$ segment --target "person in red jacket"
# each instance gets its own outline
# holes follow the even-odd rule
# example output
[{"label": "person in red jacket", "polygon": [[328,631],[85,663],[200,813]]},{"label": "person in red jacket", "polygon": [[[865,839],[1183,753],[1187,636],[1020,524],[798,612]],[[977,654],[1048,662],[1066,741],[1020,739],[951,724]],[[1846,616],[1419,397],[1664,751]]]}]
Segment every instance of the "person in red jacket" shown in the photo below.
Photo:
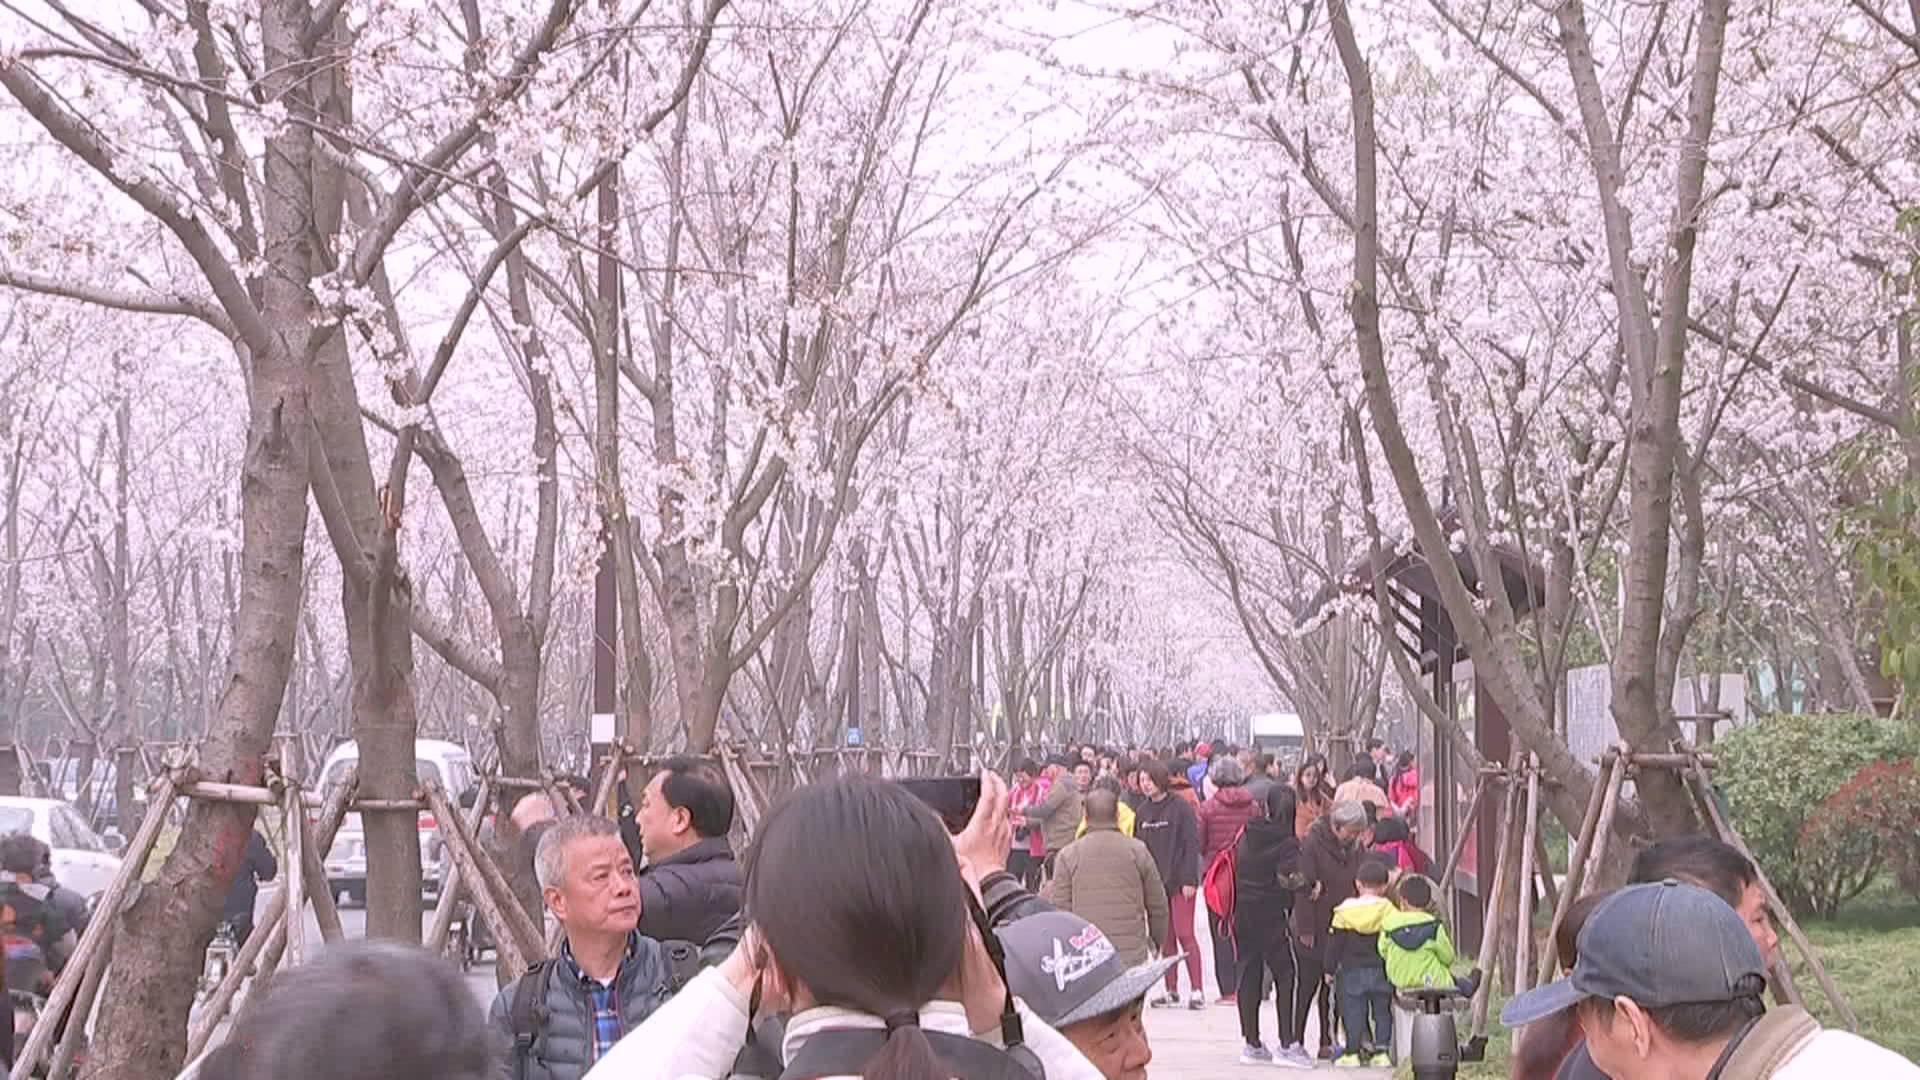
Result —
[{"label": "person in red jacket", "polygon": [[[1225,755],[1213,763],[1209,776],[1216,791],[1199,806],[1202,867],[1209,866],[1217,854],[1236,843],[1247,823],[1258,811],[1257,805],[1244,787],[1246,772],[1235,758]],[[1237,955],[1228,924],[1209,908],[1208,912],[1215,962],[1215,976],[1222,1004],[1235,1004],[1238,981]]]},{"label": "person in red jacket", "polygon": [[1413,751],[1402,751],[1398,759],[1387,792],[1394,815],[1407,821],[1410,829],[1414,824],[1420,798],[1420,778]]}]

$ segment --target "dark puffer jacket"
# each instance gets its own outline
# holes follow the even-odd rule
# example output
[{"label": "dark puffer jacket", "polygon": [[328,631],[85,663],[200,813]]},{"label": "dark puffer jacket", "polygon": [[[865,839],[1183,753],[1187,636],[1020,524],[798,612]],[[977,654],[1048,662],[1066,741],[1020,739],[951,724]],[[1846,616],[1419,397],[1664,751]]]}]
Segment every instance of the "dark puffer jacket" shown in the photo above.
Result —
[{"label": "dark puffer jacket", "polygon": [[638,884],[642,909],[639,930],[644,935],[660,941],[680,940],[702,945],[741,908],[743,878],[725,836],[701,840],[680,852],[648,865],[639,873]]},{"label": "dark puffer jacket", "polygon": [[[588,987],[572,963],[564,956],[506,985],[493,1000],[488,1023],[502,1036],[503,1056],[495,1075],[502,1080],[580,1080],[592,1066],[593,1011]],[[636,933],[614,981],[623,1032],[632,1032],[665,1001],[670,993],[670,965],[659,942]],[[520,1067],[522,1054],[516,1044],[511,1014],[514,997],[521,980],[544,977],[545,984],[534,998],[532,1043],[525,1052],[524,1072]]]},{"label": "dark puffer jacket", "polygon": [[[1311,938],[1316,945],[1326,937],[1331,927],[1334,907],[1356,895],[1355,875],[1360,857],[1360,850],[1341,841],[1334,832],[1329,817],[1322,816],[1309,831],[1301,846],[1300,869],[1303,885],[1295,894],[1292,922],[1294,934],[1303,941]],[[1313,892],[1316,885],[1320,887],[1317,897]]]},{"label": "dark puffer jacket", "polygon": [[1242,785],[1220,788],[1198,808],[1200,830],[1202,865],[1210,864],[1216,854],[1235,842],[1248,821],[1255,816],[1258,808],[1251,796]]}]

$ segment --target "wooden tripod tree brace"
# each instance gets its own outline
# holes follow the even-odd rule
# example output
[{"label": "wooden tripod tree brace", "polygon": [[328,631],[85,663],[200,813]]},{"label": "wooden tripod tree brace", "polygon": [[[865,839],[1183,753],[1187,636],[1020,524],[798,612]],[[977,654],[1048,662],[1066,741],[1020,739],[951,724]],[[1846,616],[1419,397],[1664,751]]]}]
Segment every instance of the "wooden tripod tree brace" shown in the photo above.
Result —
[{"label": "wooden tripod tree brace", "polygon": [[[195,1060],[204,1052],[249,974],[256,969],[264,975],[276,968],[284,950],[288,923],[284,916],[288,899],[286,890],[275,891],[262,918],[239,949],[221,983],[202,1011],[197,1023],[190,1029],[186,1061]],[[357,787],[357,769],[356,765],[349,767],[342,779],[325,797],[313,835],[317,848],[323,850],[331,845]]]},{"label": "wooden tripod tree brace", "polygon": [[475,905],[492,930],[507,970],[522,970],[534,960],[544,956],[544,938],[514,899],[512,891],[504,876],[486,853],[477,849],[460,827],[460,819],[449,806],[444,791],[436,784],[429,783],[423,790],[437,820],[450,857],[470,884]]},{"label": "wooden tripod tree brace", "polygon": [[610,748],[594,796],[594,812],[611,817],[615,816],[612,801],[619,775],[624,768],[627,751],[624,744],[616,742]]},{"label": "wooden tripod tree brace", "polygon": [[1514,966],[1515,992],[1520,993],[1530,989],[1533,972],[1531,964],[1532,928],[1534,905],[1535,852],[1539,841],[1538,828],[1540,809],[1540,778],[1536,760],[1530,757],[1527,763],[1528,776],[1524,825],[1524,838],[1519,852],[1520,870],[1516,883],[1519,890]]},{"label": "wooden tripod tree brace", "polygon": [[1483,980],[1472,1002],[1471,1035],[1476,1038],[1485,1037],[1492,987],[1496,979],[1496,962],[1501,946],[1505,892],[1512,876],[1508,865],[1513,861],[1523,791],[1517,783],[1508,783],[1500,822],[1500,839],[1490,888],[1483,893],[1483,931],[1478,966],[1483,971]]},{"label": "wooden tripod tree brace", "polygon": [[67,1035],[56,1046],[48,1073],[48,1080],[64,1080],[70,1073],[82,1039],[74,1034],[76,1030],[83,1034],[92,1017],[99,990],[109,967],[115,939],[109,937],[87,971],[75,1003]]},{"label": "wooden tripod tree brace", "polygon": [[304,831],[301,827],[304,811],[298,786],[288,783],[283,802],[284,821],[283,826],[285,856],[283,860],[285,883],[283,887],[289,899],[282,916],[289,922],[285,954],[287,963],[294,967],[304,963],[306,954],[304,921],[306,890]]},{"label": "wooden tripod tree brace", "polygon": [[1453,882],[1464,855],[1465,847],[1472,837],[1479,817],[1482,812],[1492,777],[1484,772],[1477,780],[1472,801],[1465,819],[1459,826],[1459,833],[1440,875],[1436,882],[1436,888],[1443,899],[1450,917],[1455,915]]},{"label": "wooden tripod tree brace", "polygon": [[1617,751],[1610,751],[1602,756],[1600,769],[1593,786],[1578,838],[1569,856],[1567,876],[1556,903],[1550,924],[1547,947],[1543,949],[1535,980],[1537,985],[1542,985],[1552,980],[1558,961],[1556,946],[1559,932],[1573,903],[1583,892],[1603,803],[1612,787],[1615,770],[1619,768]]},{"label": "wooden tripod tree brace", "polygon": [[[1589,861],[1603,866],[1622,787],[1628,770],[1627,758],[1629,751],[1625,743],[1615,743],[1615,766],[1608,783],[1597,824]],[[1598,876],[1586,872],[1578,896],[1583,896],[1591,893]]]},{"label": "wooden tripod tree brace", "polygon": [[[172,774],[163,774],[153,791],[149,808],[113,879],[102,896],[97,909],[53,989],[46,1006],[11,1071],[10,1080],[27,1080],[46,1054],[80,988],[86,972],[115,929],[121,909],[131,885],[140,876],[169,813],[175,793],[175,780]],[[70,1030],[77,1033],[85,1024],[67,1024]]]},{"label": "wooden tripod tree brace", "polygon": [[[438,954],[444,949],[464,883],[457,862],[449,858],[443,869],[443,879],[433,919],[425,941],[427,951]],[[477,838],[478,828],[490,804],[492,790],[490,778],[483,778],[480,783],[473,806],[466,811],[462,827],[467,835]]]},{"label": "wooden tripod tree brace", "polygon": [[1721,839],[1743,854],[1753,866],[1774,917],[1780,921],[1814,973],[1823,990],[1850,1031],[1858,1033],[1858,1017],[1836,985],[1808,939],[1766,874],[1738,834],[1721,813],[1714,799],[1711,783],[1703,765],[1696,759],[1691,763],[1690,772],[1697,796],[1705,807]]}]

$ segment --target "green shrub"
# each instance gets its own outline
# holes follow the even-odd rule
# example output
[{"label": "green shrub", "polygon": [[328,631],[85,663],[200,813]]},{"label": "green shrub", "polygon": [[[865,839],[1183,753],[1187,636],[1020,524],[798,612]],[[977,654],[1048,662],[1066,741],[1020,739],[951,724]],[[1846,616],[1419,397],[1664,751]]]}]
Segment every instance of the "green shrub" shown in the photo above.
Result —
[{"label": "green shrub", "polygon": [[1878,856],[1871,841],[1850,842],[1843,852],[1830,847],[1834,837],[1845,830],[1823,829],[1821,844],[1802,845],[1809,818],[1867,765],[1913,757],[1915,747],[1904,726],[1873,717],[1856,715],[1772,716],[1727,735],[1716,748],[1720,764],[1716,779],[1730,806],[1733,823],[1790,906],[1802,912],[1829,914],[1856,889],[1861,855]]}]

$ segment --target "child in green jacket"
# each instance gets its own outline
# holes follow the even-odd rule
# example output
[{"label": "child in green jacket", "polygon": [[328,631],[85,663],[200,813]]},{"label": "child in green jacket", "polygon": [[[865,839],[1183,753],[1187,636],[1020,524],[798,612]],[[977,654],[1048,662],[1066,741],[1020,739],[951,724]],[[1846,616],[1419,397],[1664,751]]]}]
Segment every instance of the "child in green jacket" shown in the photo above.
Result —
[{"label": "child in green jacket", "polygon": [[1473,997],[1483,976],[1477,969],[1463,978],[1452,974],[1455,951],[1446,929],[1434,912],[1434,883],[1426,877],[1415,874],[1402,878],[1397,889],[1398,909],[1387,915],[1378,938],[1378,950],[1385,962],[1388,978],[1396,990],[1434,989],[1452,986],[1464,997]]}]

